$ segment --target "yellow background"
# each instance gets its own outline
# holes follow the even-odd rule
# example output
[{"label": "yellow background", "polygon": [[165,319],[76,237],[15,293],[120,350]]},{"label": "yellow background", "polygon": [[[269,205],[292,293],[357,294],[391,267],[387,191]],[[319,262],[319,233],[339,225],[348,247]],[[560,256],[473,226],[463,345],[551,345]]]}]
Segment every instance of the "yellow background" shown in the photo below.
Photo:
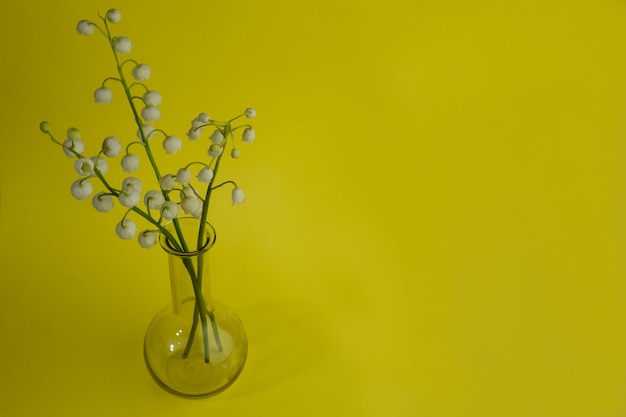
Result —
[{"label": "yellow background", "polygon": [[[614,0],[210,1],[4,1],[0,4],[2,55],[0,74],[0,416],[175,416],[626,417],[626,145],[626,2]],[[149,86],[164,94],[160,127],[182,137],[199,111],[223,120],[251,105],[258,110],[255,144],[243,147],[241,160],[226,163],[221,174],[237,181],[246,193],[246,205],[232,207],[227,190],[217,196],[210,215],[219,235],[212,257],[215,295],[239,313],[249,334],[250,354],[243,375],[228,391],[211,399],[190,402],[166,394],[151,381],[142,361],[142,335],[153,314],[170,300],[165,256],[160,250],[144,251],[133,241],[121,241],[113,232],[123,210],[102,214],[70,196],[69,187],[76,177],[71,161],[37,129],[40,120],[49,120],[59,138],[70,125],[80,129],[89,151],[95,153],[105,135],[132,138],[135,130],[119,89],[111,107],[94,105],[92,93],[115,68],[102,37],[79,38],[74,29],[78,19],[92,19],[112,6],[121,9],[122,21],[112,29],[134,41],[132,57],[153,67]],[[187,147],[187,158],[205,154],[203,145]]]}]

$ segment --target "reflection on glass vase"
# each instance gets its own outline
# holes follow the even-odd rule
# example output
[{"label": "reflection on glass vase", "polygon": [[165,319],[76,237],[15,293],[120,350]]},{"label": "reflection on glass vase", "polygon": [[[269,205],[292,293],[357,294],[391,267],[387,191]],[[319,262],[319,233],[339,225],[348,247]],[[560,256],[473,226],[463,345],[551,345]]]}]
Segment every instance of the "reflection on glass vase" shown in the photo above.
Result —
[{"label": "reflection on glass vase", "polygon": [[[200,398],[218,394],[230,386],[237,378],[243,369],[247,355],[247,336],[241,322],[235,313],[227,307],[213,302],[211,295],[208,254],[215,241],[215,230],[207,222],[204,229],[204,244],[196,251],[177,251],[162,232],[160,239],[161,246],[168,254],[169,272],[171,283],[172,302],[155,315],[146,332],[144,342],[144,356],[147,368],[155,381],[165,390],[176,395],[189,398]],[[199,221],[193,218],[182,218],[166,227],[173,236],[183,236],[184,241],[195,243],[198,239]]]}]

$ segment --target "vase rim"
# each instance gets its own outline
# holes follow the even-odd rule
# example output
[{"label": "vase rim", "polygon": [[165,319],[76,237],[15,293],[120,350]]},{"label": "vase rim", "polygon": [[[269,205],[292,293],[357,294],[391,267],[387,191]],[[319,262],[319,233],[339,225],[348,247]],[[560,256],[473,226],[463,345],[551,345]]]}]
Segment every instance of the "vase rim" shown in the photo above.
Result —
[{"label": "vase rim", "polygon": [[[209,222],[205,222],[205,242],[200,248],[189,251],[180,251],[173,247],[165,234],[160,233],[159,239],[162,249],[166,251],[168,254],[180,257],[191,257],[198,256],[208,251],[213,245],[216,239],[216,232],[213,226]],[[180,225],[196,224],[196,231],[199,223],[199,219],[192,217],[181,217],[176,219]],[[175,232],[175,221],[173,220],[165,225],[165,228],[170,231]],[[197,233],[193,241],[195,244],[197,237]]]}]

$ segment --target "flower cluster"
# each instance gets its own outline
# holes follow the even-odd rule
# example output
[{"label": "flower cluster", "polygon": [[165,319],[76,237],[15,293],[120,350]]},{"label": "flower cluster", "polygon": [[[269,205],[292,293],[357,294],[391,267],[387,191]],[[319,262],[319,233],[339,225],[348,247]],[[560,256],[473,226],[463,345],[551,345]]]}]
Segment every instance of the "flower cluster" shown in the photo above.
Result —
[{"label": "flower cluster", "polygon": [[[205,224],[212,191],[225,185],[232,186],[232,204],[242,204],[245,200],[243,191],[234,181],[215,182],[222,158],[227,154],[236,159],[240,157],[240,152],[236,145],[236,139],[247,145],[255,140],[255,131],[250,124],[232,124],[241,119],[253,119],[257,112],[251,107],[228,121],[216,121],[203,112],[193,119],[186,135],[189,141],[198,141],[208,131],[207,157],[203,160],[192,162],[182,167],[176,172],[161,174],[152,151],[153,142],[160,138],[162,146],[167,154],[176,154],[185,146],[181,138],[153,126],[161,117],[160,105],[163,99],[159,92],[148,88],[145,83],[152,76],[152,69],[146,64],[130,59],[123,60],[119,57],[130,53],[134,45],[127,36],[112,36],[109,25],[121,21],[121,13],[116,9],[111,9],[104,16],[100,16],[101,24],[86,20],[80,20],[75,28],[80,35],[88,36],[98,31],[106,38],[114,55],[117,75],[106,78],[93,95],[96,104],[107,105],[115,99],[111,84],[116,84],[122,88],[137,124],[136,140],[124,144],[114,135],[105,137],[96,151],[88,155],[79,130],[73,127],[69,128],[65,139],[59,140],[53,135],[50,123],[45,121],[40,123],[40,130],[61,147],[66,156],[74,159],[74,168],[80,177],[71,184],[71,194],[78,200],[91,198],[93,207],[100,212],[110,212],[117,203],[126,210],[116,227],[116,233],[122,240],[136,237],[143,248],[150,248],[156,244],[158,233],[167,233],[163,223],[175,220],[183,213],[201,219],[201,224]],[[146,159],[154,172],[155,188],[145,190],[140,179],[132,175]],[[118,158],[122,170],[129,175],[118,185],[110,183],[106,176],[111,160]],[[139,232],[131,213],[140,217],[149,223],[151,227]],[[103,189],[94,195],[93,181],[99,182]],[[191,184],[193,176],[201,186]],[[230,146],[230,152],[224,152]]]}]

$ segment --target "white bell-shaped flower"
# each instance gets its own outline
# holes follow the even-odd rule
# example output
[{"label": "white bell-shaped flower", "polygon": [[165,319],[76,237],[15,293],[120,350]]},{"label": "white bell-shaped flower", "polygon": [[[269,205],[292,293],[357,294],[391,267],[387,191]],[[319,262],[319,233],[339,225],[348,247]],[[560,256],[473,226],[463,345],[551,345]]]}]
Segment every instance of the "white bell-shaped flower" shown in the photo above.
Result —
[{"label": "white bell-shaped flower", "polygon": [[107,104],[111,103],[113,96],[112,90],[110,88],[106,87],[100,87],[94,91],[94,99],[97,104]]},{"label": "white bell-shaped flower", "polygon": [[233,205],[237,204],[241,204],[245,202],[245,198],[244,193],[242,189],[238,187],[235,187],[232,191],[232,203]]},{"label": "white bell-shaped flower", "polygon": [[119,10],[115,9],[111,9],[107,11],[106,16],[107,20],[112,23],[118,23],[121,19],[121,14]]},{"label": "white bell-shaped flower", "polygon": [[93,190],[92,185],[88,179],[80,179],[73,182],[71,186],[71,192],[72,196],[79,200],[87,199],[91,194]]},{"label": "white bell-shaped flower", "polygon": [[221,145],[224,141],[224,134],[218,129],[216,129],[212,134],[210,137],[210,139],[213,143],[214,144]]},{"label": "white bell-shaped flower", "polygon": [[121,191],[118,196],[118,199],[121,205],[125,207],[130,208],[134,207],[140,202],[141,198],[140,192],[130,187],[129,189]]},{"label": "white bell-shaped flower", "polygon": [[190,195],[182,199],[181,203],[181,207],[186,214],[190,214],[194,217],[198,218],[201,216],[203,204],[201,200],[194,195]]},{"label": "white bell-shaped flower", "polygon": [[124,219],[118,223],[116,227],[116,234],[122,239],[132,239],[137,231],[137,227],[134,221],[130,219]]},{"label": "white bell-shaped flower", "polygon": [[76,157],[75,153],[80,154],[84,152],[85,147],[84,142],[79,139],[78,140],[66,139],[63,143],[63,150],[65,154],[69,157]]},{"label": "white bell-shaped flower", "polygon": [[167,220],[172,220],[178,216],[179,212],[179,206],[173,201],[169,200],[164,202],[160,209],[160,213],[163,218]]},{"label": "white bell-shaped flower", "polygon": [[114,136],[109,136],[104,139],[102,147],[103,152],[107,157],[111,158],[115,157],[120,154],[122,149],[122,145],[120,141]]},{"label": "white bell-shaped flower", "polygon": [[155,190],[149,190],[144,196],[144,203],[148,209],[154,209],[159,210],[164,203],[165,203],[165,199],[162,192]]},{"label": "white bell-shaped flower", "polygon": [[108,170],[108,164],[106,160],[102,157],[95,156],[90,158],[93,162],[94,164],[94,168],[98,170],[101,175],[105,175]]},{"label": "white bell-shaped flower", "polygon": [[213,178],[214,176],[214,172],[212,168],[208,167],[203,167],[199,172],[197,176],[198,181],[202,183],[209,184]]},{"label": "white bell-shaped flower", "polygon": [[149,79],[151,75],[151,70],[149,66],[145,64],[140,64],[133,68],[131,72],[136,81],[140,82],[145,81]]},{"label": "white bell-shaped flower", "polygon": [[191,172],[186,168],[181,168],[177,173],[176,178],[176,182],[177,182],[182,185],[184,185],[188,184],[191,178]]},{"label": "white bell-shaped flower", "polygon": [[139,157],[135,154],[128,154],[123,157],[121,161],[121,165],[124,171],[128,173],[131,173],[135,171],[139,168],[140,164],[140,162]]},{"label": "white bell-shaped flower", "polygon": [[94,27],[93,23],[87,20],[82,20],[77,23],[77,25],[76,29],[79,34],[84,36],[88,36],[94,33]]},{"label": "white bell-shaped flower", "polygon": [[141,247],[147,249],[149,249],[156,245],[157,239],[157,234],[159,234],[155,231],[146,230],[144,231],[139,233],[138,236],[138,241]]},{"label": "white bell-shaped flower", "polygon": [[168,136],[163,142],[163,146],[165,150],[168,154],[174,154],[181,150],[182,146],[182,141],[179,137],[175,136],[171,135],[173,136]]},{"label": "white bell-shaped flower", "polygon": [[97,211],[102,212],[107,212],[111,210],[114,204],[112,195],[101,192],[94,196],[92,200],[92,204]]},{"label": "white bell-shaped flower", "polygon": [[92,160],[87,158],[82,157],[84,158],[78,158],[75,163],[74,165],[75,169],[79,175],[86,176],[95,174],[94,173],[94,164]]},{"label": "white bell-shaped flower", "polygon": [[113,42],[114,44],[114,48],[117,52],[121,54],[125,54],[130,52],[132,48],[132,44],[131,40],[127,37],[123,36],[118,37],[114,38]]},{"label": "white bell-shaped flower", "polygon": [[142,191],[142,184],[140,180],[138,178],[134,177],[128,177],[123,180],[122,185],[122,189],[125,190],[134,190],[138,192]]},{"label": "white bell-shaped flower", "polygon": [[145,122],[154,122],[159,120],[161,116],[160,110],[156,106],[148,105],[142,109],[141,114]]},{"label": "white bell-shaped flower", "polygon": [[171,174],[166,174],[168,175],[162,176],[159,180],[159,184],[161,188],[162,189],[166,191],[172,190],[175,185],[176,185],[176,181],[175,177]]},{"label": "white bell-shaped flower", "polygon": [[161,104],[162,100],[162,98],[161,93],[155,90],[151,90],[144,93],[143,98],[146,105],[150,105],[157,106]]}]

